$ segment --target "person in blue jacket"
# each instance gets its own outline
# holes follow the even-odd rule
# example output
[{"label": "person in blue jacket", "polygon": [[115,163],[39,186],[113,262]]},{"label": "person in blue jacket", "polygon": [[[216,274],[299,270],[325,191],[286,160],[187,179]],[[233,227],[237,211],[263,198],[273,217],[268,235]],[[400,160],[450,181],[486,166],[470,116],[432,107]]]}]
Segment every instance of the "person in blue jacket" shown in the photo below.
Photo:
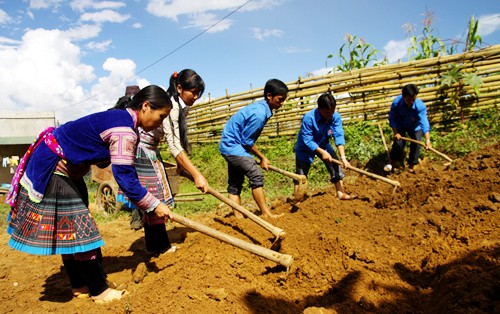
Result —
[{"label": "person in blue jacket", "polygon": [[[296,173],[307,177],[310,167],[314,160],[316,155],[323,161],[330,175],[330,181],[335,185],[337,196],[340,200],[350,200],[356,198],[356,196],[347,194],[344,189],[342,184],[342,180],[345,176],[340,166],[332,161],[338,158],[330,142],[330,138],[333,137],[340,155],[340,159],[345,167],[350,166],[345,154],[345,140],[341,117],[339,113],[335,111],[336,107],[336,99],[329,93],[324,93],[317,99],[318,107],[305,114],[303,118],[295,147],[296,163]],[[298,188],[298,182],[295,182],[295,192]]]},{"label": "person in blue jacket", "polygon": [[[228,163],[228,198],[241,205],[241,200],[240,196],[245,176],[249,178],[249,184],[252,190],[252,194],[256,202],[264,217],[276,218],[278,215],[273,215],[267,206],[263,187],[264,185],[264,177],[255,160],[252,156],[253,153],[260,161],[259,165],[262,169],[269,170],[270,161],[258,149],[255,143],[259,137],[264,127],[273,114],[272,110],[276,110],[280,108],[287,97],[288,91],[286,84],[279,80],[275,79],[271,79],[266,82],[264,89],[264,99],[253,103],[241,109],[228,120],[223,130],[219,146],[219,151]],[[233,209],[234,213],[237,218],[243,218],[243,215]]]},{"label": "person in blue jacket", "polygon": [[[402,89],[402,95],[395,98],[391,106],[389,114],[389,123],[394,135],[394,140],[390,155],[393,168],[400,168],[404,161],[404,150],[406,142],[400,138],[407,136],[413,139],[420,141],[423,135],[425,138],[425,148],[428,149],[432,147],[430,136],[430,126],[427,115],[427,109],[422,100],[417,97],[419,91],[417,86],[413,84],[407,84]],[[420,145],[414,143],[410,143],[410,150],[408,158],[409,172],[415,172],[414,167],[419,163]]]}]

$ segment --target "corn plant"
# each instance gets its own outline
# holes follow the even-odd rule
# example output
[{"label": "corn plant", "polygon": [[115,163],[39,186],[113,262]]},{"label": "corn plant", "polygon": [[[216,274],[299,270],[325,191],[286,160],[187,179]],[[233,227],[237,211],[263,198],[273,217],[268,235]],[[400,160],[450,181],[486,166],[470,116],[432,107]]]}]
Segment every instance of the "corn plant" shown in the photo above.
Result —
[{"label": "corn plant", "polygon": [[474,16],[472,16],[469,21],[469,25],[467,37],[465,46],[465,51],[473,51],[477,44],[482,44],[482,40],[481,36],[477,34],[478,27],[478,23],[479,21],[474,19]]},{"label": "corn plant", "polygon": [[[347,32],[345,39],[346,42],[341,46],[339,50],[340,64],[336,66],[336,70],[344,72],[356,69],[361,69],[366,67],[371,64],[374,65],[381,65],[386,63],[386,60],[378,61],[377,56],[378,51],[370,44],[366,42],[363,38],[359,38],[348,33]],[[330,54],[326,58],[333,58],[335,55]]]},{"label": "corn plant", "polygon": [[408,24],[402,25],[407,34],[411,35],[410,39],[411,43],[411,47],[408,50],[408,59],[420,60],[435,57],[441,54],[446,54],[447,52],[444,43],[442,39],[434,35],[434,30],[432,27],[435,17],[433,12],[427,9],[424,15],[425,17],[423,23],[424,26],[421,37],[417,37],[415,34],[415,28],[412,24]]}]

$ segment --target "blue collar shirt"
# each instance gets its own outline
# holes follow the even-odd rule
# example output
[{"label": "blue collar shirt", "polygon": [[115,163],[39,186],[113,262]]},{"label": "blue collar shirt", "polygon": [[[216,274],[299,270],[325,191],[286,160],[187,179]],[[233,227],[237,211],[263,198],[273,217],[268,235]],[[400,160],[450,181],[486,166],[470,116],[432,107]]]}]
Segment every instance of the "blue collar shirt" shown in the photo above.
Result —
[{"label": "blue collar shirt", "polygon": [[403,131],[414,132],[420,130],[425,134],[430,131],[430,126],[427,115],[427,110],[425,105],[421,99],[417,98],[411,107],[406,106],[402,95],[395,98],[391,106],[389,114],[389,123],[391,128],[395,128],[399,131]]},{"label": "blue collar shirt", "polygon": [[336,146],[345,145],[344,131],[343,129],[341,116],[338,112],[334,112],[331,119],[325,120],[321,115],[317,108],[310,111],[304,115],[295,148],[296,157],[298,160],[305,161],[312,163],[316,154],[315,150],[319,147],[327,150],[330,154],[333,150],[333,149],[329,141],[332,136],[334,138]]},{"label": "blue collar shirt", "polygon": [[223,130],[219,146],[219,150],[223,155],[244,156],[252,157],[249,150],[255,143],[259,137],[264,127],[273,114],[269,106],[265,100],[261,100],[253,103],[241,109],[228,120]]}]

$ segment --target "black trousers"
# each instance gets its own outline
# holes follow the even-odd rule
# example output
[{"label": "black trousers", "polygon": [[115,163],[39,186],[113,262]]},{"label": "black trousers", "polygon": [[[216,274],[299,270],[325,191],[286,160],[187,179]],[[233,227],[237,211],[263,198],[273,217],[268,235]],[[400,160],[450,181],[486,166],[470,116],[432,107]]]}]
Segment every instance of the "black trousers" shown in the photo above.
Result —
[{"label": "black trousers", "polygon": [[[392,161],[403,162],[404,156],[404,152],[406,141],[402,140],[395,140],[393,143],[390,155]],[[420,145],[415,143],[410,143],[410,151],[408,157],[408,165],[415,165],[419,163],[418,159],[420,155]],[[398,130],[401,135],[405,137],[409,137],[416,140],[420,141],[423,135],[422,130],[414,131],[402,130]]]}]

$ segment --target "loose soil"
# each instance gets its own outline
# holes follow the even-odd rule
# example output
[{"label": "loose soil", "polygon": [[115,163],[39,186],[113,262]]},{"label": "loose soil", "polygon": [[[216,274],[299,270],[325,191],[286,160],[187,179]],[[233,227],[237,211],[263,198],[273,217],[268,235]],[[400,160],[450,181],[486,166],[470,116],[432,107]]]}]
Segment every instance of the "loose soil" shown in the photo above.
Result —
[{"label": "loose soil", "polygon": [[[176,252],[150,258],[145,250],[143,231],[130,231],[127,217],[98,225],[106,244],[103,248],[104,266],[110,281],[126,286],[130,293],[121,300],[106,304],[96,304],[88,299],[71,298],[70,286],[59,256],[33,256],[15,251],[7,246],[8,235],[0,234],[0,312],[5,313],[313,313],[500,313],[500,142],[446,166],[439,161],[424,161],[415,175],[406,171],[390,174],[389,178],[401,182],[400,188],[349,171],[345,184],[347,191],[356,193],[360,198],[350,201],[341,201],[336,198],[334,189],[310,190],[309,198],[295,205],[285,199],[272,200],[273,211],[285,215],[271,222],[288,233],[278,251],[293,256],[294,261],[289,270],[279,264],[232,246],[176,223],[168,223],[171,241],[181,248]],[[269,248],[274,240],[272,234],[248,219],[236,219],[225,206],[209,214],[200,214],[189,217],[210,227],[251,243]],[[140,263],[146,263],[147,274],[142,281],[134,283],[133,274]]]}]

